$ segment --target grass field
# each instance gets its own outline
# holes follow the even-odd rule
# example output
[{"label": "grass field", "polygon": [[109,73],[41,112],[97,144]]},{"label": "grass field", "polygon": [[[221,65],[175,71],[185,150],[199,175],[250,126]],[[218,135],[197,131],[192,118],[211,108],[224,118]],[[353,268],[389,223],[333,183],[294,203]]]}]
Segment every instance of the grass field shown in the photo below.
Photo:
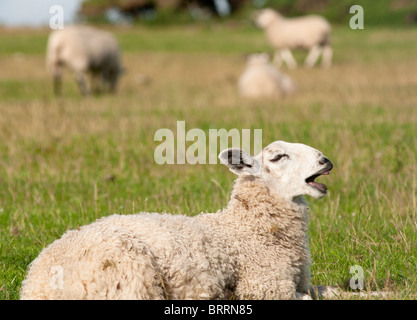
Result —
[{"label": "grass field", "polygon": [[[275,140],[306,143],[322,151],[336,165],[331,175],[320,179],[329,186],[329,196],[321,200],[308,199],[311,207],[310,237],[312,254],[312,283],[347,286],[351,277],[350,267],[356,265],[363,267],[367,289],[392,290],[394,299],[417,299],[417,29],[368,29],[355,31],[343,26],[334,27],[334,67],[328,70],[299,68],[288,72],[298,83],[299,94],[281,101],[244,101],[237,96],[236,81],[244,66],[244,53],[269,49],[261,31],[245,25],[232,25],[156,28],[135,27],[113,29],[123,49],[123,61],[128,71],[122,79],[117,95],[81,98],[70,74],[65,75],[63,96],[57,99],[52,95],[51,80],[44,70],[44,54],[48,30],[0,30],[0,299],[18,299],[20,286],[28,265],[42,249],[66,231],[114,213],[129,214],[141,211],[151,211],[193,214],[216,211],[226,205],[235,176],[222,165],[157,165],[154,160],[154,150],[160,142],[154,142],[154,133],[161,128],[175,129],[177,120],[186,120],[186,129],[199,128],[207,132],[211,128],[263,129],[263,146]],[[146,75],[151,81],[143,84],[142,75]],[[300,62],[304,55],[300,52],[296,57]]]}]

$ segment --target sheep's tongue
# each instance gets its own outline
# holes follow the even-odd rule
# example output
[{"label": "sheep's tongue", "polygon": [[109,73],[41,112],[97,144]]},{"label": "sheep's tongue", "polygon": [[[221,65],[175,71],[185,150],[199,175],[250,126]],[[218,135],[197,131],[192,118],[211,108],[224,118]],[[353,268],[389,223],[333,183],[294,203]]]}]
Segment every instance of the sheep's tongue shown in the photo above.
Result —
[{"label": "sheep's tongue", "polygon": [[324,184],[312,181],[311,181],[309,182],[308,183],[308,184],[318,189],[323,191],[327,191],[327,186]]}]

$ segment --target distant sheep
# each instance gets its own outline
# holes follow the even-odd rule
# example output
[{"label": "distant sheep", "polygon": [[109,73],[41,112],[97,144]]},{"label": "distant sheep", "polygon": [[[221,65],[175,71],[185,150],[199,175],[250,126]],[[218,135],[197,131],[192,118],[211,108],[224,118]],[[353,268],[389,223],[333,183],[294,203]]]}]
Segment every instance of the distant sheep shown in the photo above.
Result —
[{"label": "distant sheep", "polygon": [[239,94],[243,97],[248,98],[282,97],[295,92],[296,88],[295,84],[289,76],[277,70],[276,67],[271,64],[269,60],[269,55],[265,53],[258,54],[252,54],[248,56],[246,69],[240,77],[238,83]]},{"label": "distant sheep", "polygon": [[322,54],[322,67],[330,67],[332,58],[332,49],[330,44],[331,26],[323,17],[316,15],[310,15],[302,17],[290,18],[286,18],[274,10],[270,9],[261,9],[255,16],[255,24],[259,27],[265,30],[267,39],[272,46],[278,50],[275,55],[275,61],[280,65],[284,59],[289,68],[294,68],[298,65],[292,55],[291,50],[296,49],[310,50],[305,61],[307,67],[313,67]]},{"label": "distant sheep", "polygon": [[[60,30],[56,30],[51,33],[48,41],[46,63],[47,67],[53,74],[55,94],[61,94],[61,86],[62,68],[66,66],[73,71],[82,94],[86,95],[93,91],[98,92],[106,90],[110,92],[115,91],[119,77],[122,71],[120,63],[120,54],[118,44],[115,38],[108,32],[96,29],[86,26],[70,26]],[[91,88],[87,88],[86,73],[91,73]]]},{"label": "distant sheep", "polygon": [[217,213],[204,213],[193,217],[153,213],[142,213],[134,215],[114,215],[100,219],[92,224],[68,232],[41,252],[31,264],[26,279],[22,282],[21,299],[224,299],[228,298],[247,299],[310,299],[310,254],[307,234],[309,209],[303,195],[321,199],[327,192],[327,186],[314,180],[318,177],[329,174],[333,165],[321,152],[306,145],[276,141],[269,145],[259,154],[253,157],[239,149],[228,149],[220,153],[219,159],[237,176],[228,206]]}]

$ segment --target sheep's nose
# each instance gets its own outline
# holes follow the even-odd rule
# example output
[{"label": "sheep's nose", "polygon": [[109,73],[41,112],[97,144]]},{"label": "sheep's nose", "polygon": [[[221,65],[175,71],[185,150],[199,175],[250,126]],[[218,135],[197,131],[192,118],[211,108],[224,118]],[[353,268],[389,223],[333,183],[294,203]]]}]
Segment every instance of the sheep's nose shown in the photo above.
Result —
[{"label": "sheep's nose", "polygon": [[330,160],[328,158],[324,157],[323,157],[319,160],[319,164],[324,165],[330,162],[330,164],[331,164]]}]

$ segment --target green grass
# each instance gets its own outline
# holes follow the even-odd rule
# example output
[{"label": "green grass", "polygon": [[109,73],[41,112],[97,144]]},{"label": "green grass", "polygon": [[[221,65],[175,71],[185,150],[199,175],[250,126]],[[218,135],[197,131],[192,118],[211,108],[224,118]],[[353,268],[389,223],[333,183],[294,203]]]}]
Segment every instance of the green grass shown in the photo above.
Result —
[{"label": "green grass", "polygon": [[[417,281],[417,181],[417,96],[416,29],[370,29],[357,31],[337,26],[333,32],[335,66],[328,70],[299,68],[288,72],[299,84],[298,94],[281,101],[244,101],[236,95],[236,81],[244,66],[243,53],[269,49],[261,32],[246,25],[216,27],[191,27],[114,29],[123,50],[123,61],[128,70],[116,95],[84,98],[80,97],[71,75],[65,73],[63,98],[52,97],[51,79],[44,69],[44,51],[48,30],[0,30],[0,42],[7,44],[0,49],[0,231],[0,299],[18,299],[20,286],[28,266],[44,247],[67,231],[113,213],[127,214],[144,211],[196,214],[203,211],[214,212],[227,204],[234,177],[225,167],[218,165],[156,165],[153,156],[158,143],[153,140],[154,133],[161,128],[175,129],[177,120],[186,120],[186,129],[200,128],[207,132],[211,128],[263,128],[263,146],[275,140],[305,143],[323,151],[336,165],[331,175],[321,179],[329,186],[329,196],[321,200],[309,199],[311,210],[310,238],[313,262],[312,283],[345,286],[351,276],[350,267],[357,264],[364,268],[367,287],[394,290],[396,299],[416,299]],[[138,80],[143,75],[150,77],[150,83],[144,84]],[[303,59],[304,53],[296,53],[297,59]]]}]

